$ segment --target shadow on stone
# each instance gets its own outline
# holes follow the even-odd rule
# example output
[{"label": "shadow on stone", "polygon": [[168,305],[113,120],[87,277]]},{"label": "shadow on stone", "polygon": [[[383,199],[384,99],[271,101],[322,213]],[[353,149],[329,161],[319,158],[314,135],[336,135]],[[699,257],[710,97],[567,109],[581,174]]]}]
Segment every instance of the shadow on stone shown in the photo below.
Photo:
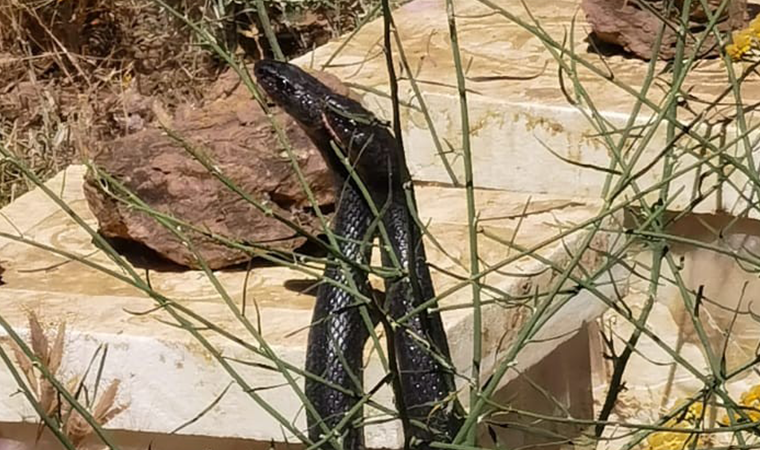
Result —
[{"label": "shadow on stone", "polygon": [[[103,237],[109,244],[135,268],[161,272],[184,272],[190,270],[196,270],[176,263],[164,257],[159,253],[142,243],[130,239]],[[244,271],[267,267],[276,267],[280,265],[260,257],[225,268],[224,271],[235,272]],[[307,240],[304,244],[294,250],[295,254],[319,258],[327,256],[325,250],[315,243]],[[300,280],[295,280],[293,291],[301,292],[305,285],[297,283]],[[0,265],[0,285],[2,285],[2,269]],[[319,235],[316,239],[326,240],[325,236]]]},{"label": "shadow on stone", "polygon": [[489,420],[483,422],[479,431],[481,444],[487,447],[491,444],[507,445],[511,448],[553,450],[558,450],[575,440],[586,427],[557,421],[542,420],[529,416],[534,414],[549,417],[565,418],[569,415],[578,420],[590,420],[594,418],[594,411],[589,332],[593,327],[584,326],[575,336],[557,347],[553,352],[498,391],[492,399],[494,403],[507,406],[514,411],[498,413]]},{"label": "shadow on stone", "polygon": [[586,38],[584,42],[588,43],[587,52],[591,54],[596,54],[605,57],[620,56],[629,59],[637,59],[637,57],[632,53],[625,50],[622,46],[607,42],[599,38],[598,34],[591,32]]}]

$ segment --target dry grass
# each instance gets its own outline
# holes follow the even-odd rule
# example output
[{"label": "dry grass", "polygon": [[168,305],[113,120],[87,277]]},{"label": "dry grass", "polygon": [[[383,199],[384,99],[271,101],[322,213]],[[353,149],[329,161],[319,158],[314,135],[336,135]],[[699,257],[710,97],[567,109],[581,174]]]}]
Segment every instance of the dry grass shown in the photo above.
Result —
[{"label": "dry grass", "polygon": [[[18,366],[24,375],[31,391],[47,416],[57,418],[58,423],[61,423],[63,432],[73,444],[78,446],[94,433],[93,429],[79,413],[59,395],[55,387],[46,377],[36,372],[33,361],[11,340],[12,349]],[[29,316],[30,344],[35,357],[47,368],[51,375],[60,380],[60,371],[65,349],[66,326],[64,321],[60,323],[51,343],[36,315],[32,313]],[[120,380],[113,380],[98,398],[92,401],[89,410],[98,425],[105,425],[127,408],[127,404],[117,404],[116,400],[120,384]],[[75,377],[68,381],[68,391],[73,392],[80,392],[83,381]],[[38,440],[44,430],[44,425],[39,425]]]},{"label": "dry grass", "polygon": [[[199,101],[208,86],[224,69],[219,58],[198,42],[184,22],[173,17],[151,0],[5,0],[0,7],[0,141],[44,178],[52,176],[97,142],[109,140],[139,129],[145,120],[152,120],[151,103],[158,101],[170,113],[178,104]],[[351,28],[376,0],[352,0],[327,3],[319,0],[303,2],[269,2],[274,29],[286,54],[293,57]],[[257,14],[241,2],[222,2],[207,0],[169,0],[169,4],[208,29],[228,48],[252,60],[271,53],[257,23]],[[29,185],[12,165],[0,161],[0,208],[29,189]]]},{"label": "dry grass", "polygon": [[[192,42],[189,32],[171,20],[149,1],[131,0],[42,1],[36,0],[11,0],[0,8],[0,133],[4,144],[44,178],[51,176],[70,162],[92,142],[111,139],[129,131],[122,106],[125,91],[130,87],[146,96],[157,96],[168,106],[199,98],[205,84],[214,78],[219,69],[213,58]],[[29,188],[15,168],[7,164],[0,166],[0,206],[11,201]]]}]

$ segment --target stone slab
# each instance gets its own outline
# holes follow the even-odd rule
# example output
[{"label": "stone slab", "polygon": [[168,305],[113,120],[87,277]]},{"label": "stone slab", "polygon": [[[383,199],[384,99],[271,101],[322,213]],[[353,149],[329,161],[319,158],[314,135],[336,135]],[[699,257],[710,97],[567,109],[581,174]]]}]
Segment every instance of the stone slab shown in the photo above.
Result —
[{"label": "stone slab", "polygon": [[[662,415],[705,390],[705,381],[714,376],[706,348],[700,335],[705,337],[709,351],[719,359],[725,374],[720,387],[740,405],[745,395],[760,386],[760,377],[756,361],[760,336],[757,318],[756,294],[760,288],[760,282],[753,264],[741,261],[739,257],[754,257],[760,249],[760,222],[753,220],[739,220],[729,217],[694,216],[686,218],[669,231],[701,245],[677,243],[670,247],[670,253],[679,266],[676,274],[664,261],[656,297],[645,325],[657,339],[642,334],[630,359],[622,379],[625,386],[610,417],[611,421],[653,425]],[[635,317],[639,317],[647,302],[650,287],[649,276],[652,259],[651,251],[643,251],[633,259],[643,277],[631,277],[629,292],[624,301]],[[614,368],[611,360],[602,356],[610,352],[595,333],[598,341],[591,347],[596,415],[600,411],[609,389]],[[618,356],[634,331],[634,325],[609,309],[599,319],[603,333],[613,342]],[[630,442],[630,428],[609,426],[605,430],[605,439],[600,442],[600,449],[611,450],[623,448]],[[710,401],[712,411],[705,413],[703,428],[716,429],[727,416],[723,400],[714,396]],[[708,438],[713,447],[730,445],[736,438],[733,433],[712,433]],[[703,297],[698,310],[699,332],[695,329],[692,313],[697,291],[701,288]],[[675,276],[682,278],[684,288],[690,292],[690,303],[685,302]]]},{"label": "stone slab", "polygon": [[[458,0],[453,3],[457,17],[459,43],[466,72],[475,186],[503,189],[511,192],[540,193],[571,198],[600,198],[607,173],[562,161],[547,148],[571,162],[608,168],[611,154],[582,112],[571,105],[560,88],[557,61],[536,36],[475,0]],[[415,0],[394,11],[394,19],[406,58],[430,111],[432,121],[458,181],[463,180],[459,99],[444,0]],[[590,52],[586,39],[589,28],[578,0],[540,1],[502,0],[495,4],[530,24],[534,23],[525,7],[557,43],[572,38],[571,46],[577,55],[597,67],[601,76],[578,64],[578,77],[609,127],[623,127],[634,108],[636,97],[618,86],[623,85],[639,92],[648,68],[645,62],[620,56],[601,57]],[[348,41],[344,38],[331,42],[296,60],[299,64],[329,71],[365,94],[363,103],[382,117],[391,118],[386,62],[382,48],[383,20],[374,20]],[[402,125],[409,150],[410,168],[417,179],[451,183],[418,102],[399,57],[398,47],[394,47],[401,101],[416,107],[402,107]],[[687,123],[730,85],[723,60],[706,60],[686,79],[685,88],[693,97],[688,106],[695,112],[679,109],[679,119]],[[695,164],[698,158],[685,154],[680,156],[678,167],[685,172],[672,182],[670,209],[689,209],[691,200],[697,195],[700,176],[709,170],[705,164]],[[749,202],[740,195],[750,191],[746,176],[735,172],[730,176],[736,187],[727,184],[695,207],[695,212],[725,211],[740,216]],[[633,170],[644,168],[662,152],[667,142],[665,124],[659,127]],[[760,80],[750,76],[743,84],[741,93],[745,106],[760,101]],[[662,163],[657,163],[637,180],[641,190],[655,186],[663,177]],[[667,90],[665,74],[652,87],[646,96],[654,105],[660,105]],[[730,124],[725,130],[716,125],[710,130],[699,128],[700,133],[713,139],[721,132],[730,143],[739,132]],[[717,124],[735,113],[735,107],[715,108],[704,118]],[[645,105],[635,124],[644,125],[653,115]],[[745,155],[741,145],[733,145],[725,153],[737,156]],[[718,181],[714,175],[700,179],[703,190]],[[750,129],[756,121],[755,114],[746,116]],[[660,194],[655,190],[645,198],[653,202]],[[750,142],[757,142],[757,130],[750,133]],[[572,92],[572,81],[565,75],[566,86]],[[614,83],[601,75],[614,73]],[[664,62],[656,64],[658,73],[665,68]],[[743,66],[736,64],[734,70],[740,74]],[[680,145],[695,145],[683,139]],[[732,93],[724,101],[733,101]]]},{"label": "stone slab", "polygon": [[[207,408],[231,382],[231,378],[190,333],[161,321],[170,319],[162,310],[136,316],[155,307],[155,302],[137,289],[85,265],[21,243],[0,238],[0,259],[4,261],[6,285],[0,287],[0,315],[26,337],[28,312],[35,312],[51,332],[59,321],[66,321],[68,332],[60,377],[65,380],[81,375],[99,345],[109,345],[102,380],[120,379],[122,388],[118,401],[129,407],[108,425],[114,429],[167,434]],[[248,300],[248,316],[280,359],[301,368],[314,297],[300,291],[315,280],[288,268],[255,265],[247,279],[245,269],[214,272],[217,278],[238,306],[245,290]],[[551,239],[567,226],[597,216],[598,204],[491,190],[476,190],[481,229],[526,248]],[[483,278],[483,369],[483,379],[488,377],[529,315],[529,308],[515,307],[516,297],[545,292],[556,284],[556,274],[534,259],[524,256]],[[464,193],[461,189],[422,185],[417,189],[421,218],[441,247],[426,241],[437,293],[460,284],[469,266]],[[37,188],[1,211],[5,221],[3,233],[22,233],[24,237],[74,254],[117,272],[123,271],[91,244],[90,236]],[[280,425],[235,385],[202,419],[182,429],[181,434],[264,440],[294,440]],[[152,288],[249,343],[256,344],[201,271],[149,271]],[[280,373],[237,361],[272,363],[212,331],[202,333],[216,347],[268,404],[301,429],[305,421],[300,403]],[[531,367],[603,311],[605,306],[583,291],[559,310],[515,361],[515,370]],[[469,374],[472,357],[472,327],[471,288],[465,285],[441,301],[455,365],[462,374]],[[97,224],[87,207],[82,192],[83,166],[72,166],[46,184],[56,193],[63,193],[68,206],[94,228]],[[34,412],[22,398],[4,366],[0,370],[0,422],[34,421]],[[539,253],[561,267],[570,260],[585,232],[579,232],[543,247]],[[391,447],[401,444],[399,423],[389,422],[367,427],[368,444],[372,447]],[[498,263],[516,252],[480,234],[482,266]],[[373,353],[366,374],[368,387],[382,376],[381,366]],[[604,251],[613,246],[609,233],[598,233],[592,241],[593,248]],[[589,250],[582,259],[585,269],[592,270],[604,262],[599,255]],[[392,406],[390,389],[381,389],[373,399]],[[613,272],[618,290],[625,292],[626,273]],[[613,287],[601,280],[602,291],[613,297]],[[463,388],[460,397],[467,402],[467,388]],[[504,382],[515,377],[516,371],[510,371]],[[145,268],[135,268],[144,278]]]}]

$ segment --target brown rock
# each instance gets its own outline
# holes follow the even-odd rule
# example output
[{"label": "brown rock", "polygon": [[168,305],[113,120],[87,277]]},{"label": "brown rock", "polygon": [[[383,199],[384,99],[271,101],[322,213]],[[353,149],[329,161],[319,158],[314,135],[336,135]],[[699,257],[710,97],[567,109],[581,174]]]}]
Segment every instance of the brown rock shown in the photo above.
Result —
[{"label": "brown rock", "polygon": [[[583,0],[582,6],[596,38],[600,41],[618,46],[637,57],[648,60],[652,58],[657,37],[662,25],[662,17],[666,17],[667,0]],[[730,3],[719,20],[718,29],[722,31],[740,29],[746,25],[746,0],[729,0]],[[658,55],[660,59],[669,60],[675,56],[677,39],[675,30],[679,28],[677,17],[671,16],[663,34],[660,50]],[[690,14],[690,29],[695,31],[691,36],[695,37],[707,21],[707,17],[699,2],[693,1],[694,6]],[[700,48],[701,57],[712,56],[719,54],[713,34],[709,35]],[[692,53],[696,39],[687,39],[686,54]],[[722,3],[718,0],[708,0],[709,6],[716,8]],[[678,0],[673,14],[679,14],[682,1]]]},{"label": "brown rock", "polygon": [[[303,244],[306,239],[274,217],[268,217],[213,176],[180,145],[156,124],[150,124],[140,131],[109,143],[91,158],[96,165],[117,179],[152,208],[208,231],[237,241],[265,245],[268,249],[289,251]],[[297,178],[288,157],[267,117],[242,84],[238,84],[234,75],[224,75],[210,91],[209,97],[217,99],[197,108],[181,107],[171,120],[171,130],[194,148],[199,149],[231,180],[247,194],[313,234],[320,233],[321,227]],[[85,188],[85,195],[104,235],[140,242],[170,260],[188,267],[199,267],[195,256],[178,238],[152,218],[105,194],[96,180],[89,176]],[[298,163],[320,206],[331,205],[334,201],[331,175],[317,150],[296,123],[282,111],[273,109],[274,118],[283,128],[297,157]],[[198,233],[189,233],[194,245],[210,267],[216,269],[247,261],[249,257],[243,252],[232,249]],[[333,76],[319,76],[343,94],[348,92]]]}]

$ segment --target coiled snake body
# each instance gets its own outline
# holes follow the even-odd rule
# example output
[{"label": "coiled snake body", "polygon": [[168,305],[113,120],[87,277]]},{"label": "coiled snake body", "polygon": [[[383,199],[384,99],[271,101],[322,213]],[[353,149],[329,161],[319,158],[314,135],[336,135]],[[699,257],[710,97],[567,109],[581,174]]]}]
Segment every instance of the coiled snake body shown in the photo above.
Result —
[{"label": "coiled snake body", "polygon": [[[377,324],[378,314],[361,315],[363,305],[395,321],[406,316],[422,303],[435,296],[419,228],[410,213],[409,204],[414,204],[412,186],[402,184],[407,173],[403,154],[392,134],[357,102],[333,92],[318,80],[294,65],[270,60],[258,61],[255,67],[256,78],[269,97],[299,123],[317,147],[333,173],[340,199],[332,227],[343,260],[354,264],[342,265],[332,256],[323,276],[336,283],[322,283],[319,287],[308,340],[305,370],[345,389],[337,390],[320,381],[306,378],[305,393],[320,417],[308,414],[309,437],[313,442],[323,441],[325,429],[332,430],[342,423],[347,424],[340,433],[343,448],[350,450],[365,448],[361,425],[362,409],[356,404],[363,395],[363,350],[371,328]],[[439,312],[424,310],[393,326],[393,340],[400,380],[394,392],[397,406],[403,399],[406,445],[415,448],[428,448],[431,441],[450,442],[461,425],[461,408],[455,398],[448,344]],[[341,286],[352,286],[366,298],[372,298],[366,270],[357,268],[369,266],[372,238],[379,233],[377,221],[383,225],[387,239],[381,247],[383,267],[401,267],[401,275],[385,279],[385,301],[378,306],[362,302]]]}]

